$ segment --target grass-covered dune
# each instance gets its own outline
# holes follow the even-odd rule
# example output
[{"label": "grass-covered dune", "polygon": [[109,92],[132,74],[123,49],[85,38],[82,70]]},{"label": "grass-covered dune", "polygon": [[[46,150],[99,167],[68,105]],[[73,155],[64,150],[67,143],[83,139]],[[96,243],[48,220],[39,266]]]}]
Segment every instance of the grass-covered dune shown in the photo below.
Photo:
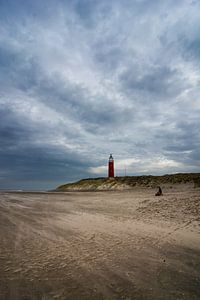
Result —
[{"label": "grass-covered dune", "polygon": [[122,190],[131,189],[137,187],[142,187],[155,188],[158,186],[163,186],[168,185],[166,186],[173,187],[174,185],[185,184],[192,184],[195,188],[200,186],[200,173],[180,173],[176,174],[168,174],[161,176],[154,176],[150,175],[144,176],[132,176],[109,178],[105,177],[101,178],[91,178],[83,179],[77,182],[72,183],[68,183],[60,186],[55,190],[59,191],[90,191],[113,190]]}]

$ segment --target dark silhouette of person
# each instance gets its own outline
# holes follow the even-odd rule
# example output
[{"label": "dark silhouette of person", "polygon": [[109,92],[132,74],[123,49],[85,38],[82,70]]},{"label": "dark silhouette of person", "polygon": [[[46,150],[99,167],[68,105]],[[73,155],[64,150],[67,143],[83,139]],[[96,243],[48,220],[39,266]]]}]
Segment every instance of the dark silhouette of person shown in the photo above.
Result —
[{"label": "dark silhouette of person", "polygon": [[162,196],[163,195],[161,187],[159,185],[158,190],[158,192],[154,195],[157,196]]}]

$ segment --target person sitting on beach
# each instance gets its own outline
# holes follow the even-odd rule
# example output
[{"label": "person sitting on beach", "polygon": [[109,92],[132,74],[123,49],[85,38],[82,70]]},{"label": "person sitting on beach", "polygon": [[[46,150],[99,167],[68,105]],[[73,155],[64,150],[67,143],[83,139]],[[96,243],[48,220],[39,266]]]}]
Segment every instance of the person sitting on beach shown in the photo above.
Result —
[{"label": "person sitting on beach", "polygon": [[158,192],[154,195],[157,196],[163,196],[162,190],[160,186],[158,188]]}]

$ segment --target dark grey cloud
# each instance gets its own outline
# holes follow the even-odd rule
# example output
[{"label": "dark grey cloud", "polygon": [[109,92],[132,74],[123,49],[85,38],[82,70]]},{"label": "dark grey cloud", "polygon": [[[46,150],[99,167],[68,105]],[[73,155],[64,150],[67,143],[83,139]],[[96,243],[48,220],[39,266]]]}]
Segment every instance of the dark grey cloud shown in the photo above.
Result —
[{"label": "dark grey cloud", "polygon": [[95,25],[95,17],[102,9],[102,4],[100,1],[92,0],[84,0],[82,1],[72,1],[75,11],[85,24],[90,25]]},{"label": "dark grey cloud", "polygon": [[162,97],[175,97],[185,88],[183,80],[182,75],[178,73],[178,71],[165,66],[161,67],[160,66],[156,67],[156,66],[149,69],[145,75],[136,77],[138,75],[134,73],[134,68],[130,69],[124,73],[121,77],[122,84],[125,86],[128,91],[136,90],[140,90],[144,92],[155,94]]},{"label": "dark grey cloud", "polygon": [[97,95],[93,96],[90,93],[86,88],[77,85],[73,85],[69,82],[65,82],[58,78],[53,80],[42,80],[40,85],[35,90],[35,95],[39,95],[41,102],[49,104],[47,105],[53,109],[53,110],[67,114],[69,113],[72,118],[77,121],[81,120],[83,126],[87,131],[91,131],[95,133],[110,126],[118,126],[119,119],[122,122],[126,122],[126,119],[129,119],[129,110],[124,107],[124,108],[115,107],[104,94],[103,99]]},{"label": "dark grey cloud", "polygon": [[168,136],[168,143],[166,147],[164,147],[165,152],[166,150],[166,155],[170,157],[176,157],[176,160],[181,162],[184,163],[188,162],[188,165],[195,166],[199,169],[200,163],[200,159],[199,161],[200,155],[200,139],[199,126],[198,122],[190,123],[186,121],[184,122],[182,121],[177,124],[176,132]]},{"label": "dark grey cloud", "polygon": [[87,172],[89,165],[83,162],[79,159],[75,160],[73,155],[68,154],[66,159],[63,157],[63,153],[58,152],[56,148],[50,150],[43,148],[37,148],[32,147],[28,148],[20,148],[17,153],[13,151],[10,151],[5,154],[1,155],[0,161],[1,167],[4,171],[3,176],[0,173],[1,187],[2,188],[6,189],[10,188],[10,181],[13,188],[21,189],[25,189],[30,188],[30,183],[33,189],[43,189],[45,183],[46,189],[50,189],[62,183],[77,180],[78,178],[82,179],[82,176],[90,176]]},{"label": "dark grey cloud", "polygon": [[[23,122],[19,123],[9,111],[3,110],[0,112],[1,120],[1,125],[0,134],[1,138],[0,143],[0,162],[1,170],[0,174],[1,188],[10,188],[9,184],[12,183],[13,188],[24,189],[31,186],[35,189],[42,189],[44,180],[46,188],[51,188],[54,181],[57,185],[59,182],[74,180],[86,174],[87,174],[88,163],[83,161],[77,154],[69,150],[64,152],[57,147],[52,145],[36,145],[34,138],[39,135],[39,128],[24,126]],[[39,185],[39,180],[41,181]]]}]

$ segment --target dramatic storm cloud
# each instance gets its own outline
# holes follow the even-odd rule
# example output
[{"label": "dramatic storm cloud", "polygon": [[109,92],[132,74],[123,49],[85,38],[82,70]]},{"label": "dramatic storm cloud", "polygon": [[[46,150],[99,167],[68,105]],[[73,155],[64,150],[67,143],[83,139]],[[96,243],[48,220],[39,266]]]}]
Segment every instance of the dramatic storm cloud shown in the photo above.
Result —
[{"label": "dramatic storm cloud", "polygon": [[60,184],[86,177],[107,176],[106,164],[109,154],[113,153],[116,163],[116,175],[124,175],[125,167],[127,175],[150,174],[162,174],[174,172],[198,172],[200,168],[200,87],[200,2],[193,0],[154,0],[150,1],[144,0],[97,0],[0,0],[0,188],[16,188],[39,189],[53,188]]}]

